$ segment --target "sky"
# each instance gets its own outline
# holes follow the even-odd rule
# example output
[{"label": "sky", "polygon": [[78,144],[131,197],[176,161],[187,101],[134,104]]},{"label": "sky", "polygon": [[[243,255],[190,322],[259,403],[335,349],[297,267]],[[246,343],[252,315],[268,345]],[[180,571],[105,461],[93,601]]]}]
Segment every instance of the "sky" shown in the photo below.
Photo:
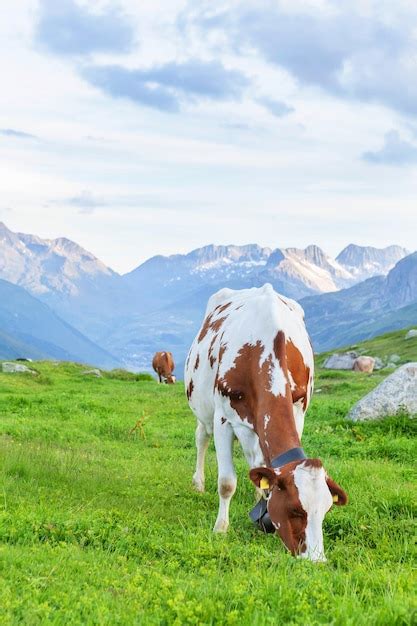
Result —
[{"label": "sky", "polygon": [[334,257],[349,242],[380,247],[394,243],[416,250],[417,212],[417,4],[412,0],[216,0],[2,0],[0,7],[0,219],[11,229],[51,238],[65,235],[85,247],[118,272],[127,272],[152,255],[185,252],[205,244],[256,243],[273,248],[317,244]]}]

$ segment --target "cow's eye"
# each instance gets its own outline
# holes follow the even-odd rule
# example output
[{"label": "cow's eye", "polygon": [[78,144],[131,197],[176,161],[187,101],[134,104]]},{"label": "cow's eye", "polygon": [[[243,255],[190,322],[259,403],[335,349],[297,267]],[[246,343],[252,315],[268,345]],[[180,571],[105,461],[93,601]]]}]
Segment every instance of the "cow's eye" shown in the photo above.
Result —
[{"label": "cow's eye", "polygon": [[234,400],[243,400],[244,396],[243,392],[236,390],[234,390],[230,392],[230,398]]}]

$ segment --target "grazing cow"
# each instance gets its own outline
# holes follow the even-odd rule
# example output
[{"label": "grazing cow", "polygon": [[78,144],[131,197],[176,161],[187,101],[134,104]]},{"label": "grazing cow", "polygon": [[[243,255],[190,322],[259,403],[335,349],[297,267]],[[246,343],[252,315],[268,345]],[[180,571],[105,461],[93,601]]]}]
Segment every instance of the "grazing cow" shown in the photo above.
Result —
[{"label": "grazing cow", "polygon": [[365,356],[361,356],[356,358],[353,364],[353,370],[360,372],[372,373],[374,369],[375,365],[375,360],[373,357]]},{"label": "grazing cow", "polygon": [[172,353],[170,352],[163,351],[155,353],[153,359],[152,364],[154,371],[158,374],[159,383],[162,383],[163,381],[168,384],[172,384],[175,383],[176,379],[173,373],[175,366]]},{"label": "grazing cow", "polygon": [[197,462],[193,482],[198,491],[204,491],[204,460],[210,437],[214,435],[218,467],[219,509],[214,531],[226,532],[229,525],[229,505],[237,484],[233,461],[233,439],[237,436],[250,468],[250,477],[263,497],[251,513],[252,518],[265,532],[278,532],[286,547],[294,554],[316,561],[324,560],[322,521],[334,502],[340,506],[347,502],[347,495],[326,473],[320,460],[306,457],[300,444],[304,423],[304,415],[312,395],[314,362],[312,348],[305,328],[302,308],[295,302],[276,293],[269,283],[262,287],[238,291],[223,289],[210,298],[202,326],[190,349],[185,368],[185,382],[189,404],[197,418],[196,440]]}]

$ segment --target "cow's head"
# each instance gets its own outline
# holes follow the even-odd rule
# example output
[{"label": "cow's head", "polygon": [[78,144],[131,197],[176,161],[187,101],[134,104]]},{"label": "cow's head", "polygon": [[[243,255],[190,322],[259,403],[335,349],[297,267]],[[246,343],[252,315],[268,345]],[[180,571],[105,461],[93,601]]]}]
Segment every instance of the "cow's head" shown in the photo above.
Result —
[{"label": "cow's head", "polygon": [[176,381],[176,377],[172,374],[171,374],[166,377],[165,382],[168,384],[174,384]]},{"label": "cow's head", "polygon": [[258,488],[268,488],[268,495],[267,510],[272,523],[286,546],[292,554],[315,561],[325,561],[323,542],[322,524],[325,515],[332,505],[345,505],[347,501],[347,495],[326,473],[319,459],[307,459],[306,460],[289,463],[278,469],[274,469],[270,467],[258,467],[250,471],[250,478]]}]

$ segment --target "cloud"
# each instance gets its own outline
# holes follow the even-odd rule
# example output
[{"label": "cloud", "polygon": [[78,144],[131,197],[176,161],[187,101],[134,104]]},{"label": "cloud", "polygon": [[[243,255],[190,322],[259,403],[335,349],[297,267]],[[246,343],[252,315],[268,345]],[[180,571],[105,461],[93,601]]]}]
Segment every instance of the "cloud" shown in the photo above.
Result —
[{"label": "cloud", "polygon": [[[317,86],[333,95],[344,98],[377,103],[411,115],[417,115],[417,87],[415,59],[417,54],[417,40],[413,29],[417,18],[417,9],[408,4],[408,9],[403,6],[396,11],[386,4],[383,11],[377,3],[368,5],[368,10],[360,12],[350,0],[334,3],[330,10],[317,7],[309,9],[306,3],[294,3],[286,10],[274,0],[257,0],[256,4],[243,0],[237,2],[233,11],[210,13],[205,10],[189,10],[188,25],[190,33],[196,28],[200,30],[200,37],[212,30],[220,31],[235,52],[255,51],[268,62],[286,70],[303,85]],[[186,21],[183,15],[181,24],[183,28]]]},{"label": "cloud", "polygon": [[79,5],[73,0],[41,0],[38,21],[36,26],[35,37],[36,42],[49,51],[59,55],[85,55],[94,52],[127,52],[132,48],[134,37],[133,30],[126,16],[115,8],[104,13],[94,13]]},{"label": "cloud", "polygon": [[249,83],[248,78],[239,71],[227,69],[218,61],[206,62],[194,60],[182,63],[173,62],[147,69],[129,69],[119,66],[87,66],[82,71],[82,75],[86,80],[112,97],[120,97],[129,99],[133,102],[168,112],[177,112],[180,108],[181,102],[185,99],[206,98],[214,100],[240,99],[244,89]]},{"label": "cloud", "polygon": [[398,166],[417,162],[417,145],[402,139],[398,131],[392,130],[385,134],[383,147],[377,151],[369,151],[364,153],[362,157],[364,160],[374,164],[381,164],[394,165]]},{"label": "cloud", "polygon": [[262,98],[258,100],[258,103],[265,107],[271,114],[277,117],[282,117],[294,111],[293,107],[288,105],[284,102],[268,98]]},{"label": "cloud", "polygon": [[105,206],[106,203],[103,201],[94,197],[92,193],[88,190],[83,190],[79,195],[72,197],[68,198],[65,203],[79,208],[78,214],[82,214],[89,215],[93,214],[96,208],[99,207]]},{"label": "cloud", "polygon": [[0,135],[5,136],[23,139],[38,139],[35,135],[14,129],[6,128],[4,129],[0,129]]}]

